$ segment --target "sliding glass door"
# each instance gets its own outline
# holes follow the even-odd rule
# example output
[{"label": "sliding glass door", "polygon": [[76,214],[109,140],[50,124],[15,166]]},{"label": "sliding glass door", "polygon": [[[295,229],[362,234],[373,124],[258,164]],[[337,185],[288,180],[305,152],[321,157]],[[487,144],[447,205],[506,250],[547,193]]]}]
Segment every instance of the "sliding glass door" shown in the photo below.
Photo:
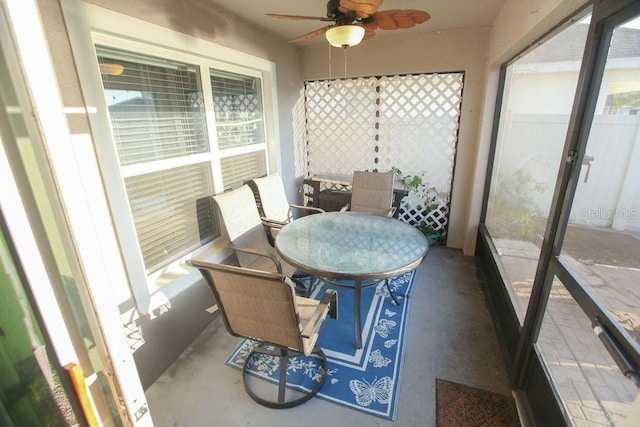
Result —
[{"label": "sliding glass door", "polygon": [[493,149],[478,256],[489,261],[487,270],[490,289],[507,336],[507,346],[513,369],[514,384],[529,418],[539,423],[560,422],[578,426],[586,425],[623,426],[632,407],[640,384],[640,242],[640,3],[621,0],[596,3],[591,12],[584,10],[533,49],[503,67],[503,82]]}]

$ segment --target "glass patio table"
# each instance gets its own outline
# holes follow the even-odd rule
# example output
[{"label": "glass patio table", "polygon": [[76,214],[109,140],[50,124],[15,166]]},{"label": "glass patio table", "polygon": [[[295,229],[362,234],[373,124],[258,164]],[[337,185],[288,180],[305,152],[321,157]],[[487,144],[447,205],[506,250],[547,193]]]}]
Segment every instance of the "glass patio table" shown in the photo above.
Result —
[{"label": "glass patio table", "polygon": [[428,250],[428,243],[423,234],[414,227],[393,218],[356,212],[329,212],[302,217],[286,225],[278,232],[275,242],[276,251],[286,262],[299,269],[316,276],[329,285],[354,289],[354,323],[356,347],[362,348],[361,301],[361,290],[366,287],[375,285],[384,280],[414,269],[421,263]]}]

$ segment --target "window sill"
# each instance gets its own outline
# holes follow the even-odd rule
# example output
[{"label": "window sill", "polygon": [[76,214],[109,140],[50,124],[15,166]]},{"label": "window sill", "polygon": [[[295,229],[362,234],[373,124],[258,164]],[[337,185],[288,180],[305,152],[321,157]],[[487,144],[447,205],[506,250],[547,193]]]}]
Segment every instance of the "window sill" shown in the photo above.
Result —
[{"label": "window sill", "polygon": [[150,278],[149,283],[149,289],[150,297],[149,306],[147,311],[152,318],[171,309],[171,300],[175,298],[187,289],[203,280],[201,275],[197,269],[186,264],[187,259],[192,259],[221,263],[232,254],[232,251],[226,247],[226,242],[216,244],[199,253],[193,255],[180,260],[176,265],[169,268],[163,272],[163,274],[156,278]]}]

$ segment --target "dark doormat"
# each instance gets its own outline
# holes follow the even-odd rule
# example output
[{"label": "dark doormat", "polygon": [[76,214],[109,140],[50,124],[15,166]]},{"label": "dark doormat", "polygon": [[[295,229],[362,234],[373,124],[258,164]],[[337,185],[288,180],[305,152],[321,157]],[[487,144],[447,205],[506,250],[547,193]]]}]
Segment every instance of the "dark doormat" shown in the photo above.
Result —
[{"label": "dark doormat", "polygon": [[516,407],[513,397],[499,394],[468,386],[436,378],[436,427],[471,427],[488,426],[495,427],[500,426],[519,427],[520,424]]}]

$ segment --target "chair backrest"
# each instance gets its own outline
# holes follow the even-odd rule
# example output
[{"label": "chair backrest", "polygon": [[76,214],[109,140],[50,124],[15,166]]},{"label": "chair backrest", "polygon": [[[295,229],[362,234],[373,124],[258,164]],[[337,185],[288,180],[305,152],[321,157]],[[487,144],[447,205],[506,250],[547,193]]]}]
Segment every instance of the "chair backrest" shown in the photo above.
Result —
[{"label": "chair backrest", "polygon": [[[213,198],[219,210],[224,227],[231,243],[235,245],[251,248],[265,252],[270,251],[271,247],[262,223],[253,193],[247,185],[244,185],[237,189],[213,196]],[[237,253],[238,261],[241,266],[248,266],[257,258],[253,255],[243,254]]]},{"label": "chair backrest", "polygon": [[352,193],[350,207],[351,211],[370,213],[387,216],[391,212],[393,197],[394,174],[392,171],[383,173],[377,172],[354,171],[352,185]]},{"label": "chair backrest", "polygon": [[258,207],[264,217],[281,222],[288,222],[292,220],[292,214],[286,194],[282,179],[278,173],[274,173],[264,177],[253,179],[251,183],[258,195]]},{"label": "chair backrest", "polygon": [[213,198],[220,212],[224,227],[231,242],[235,241],[239,237],[254,227],[262,224],[253,194],[249,187],[245,185],[237,189],[213,196]]},{"label": "chair backrest", "polygon": [[199,269],[213,293],[219,308],[228,332],[233,335],[251,338],[304,352],[304,347],[298,311],[293,286],[287,277],[281,274],[251,270],[233,266],[208,263],[200,261],[190,260],[191,264]]}]

